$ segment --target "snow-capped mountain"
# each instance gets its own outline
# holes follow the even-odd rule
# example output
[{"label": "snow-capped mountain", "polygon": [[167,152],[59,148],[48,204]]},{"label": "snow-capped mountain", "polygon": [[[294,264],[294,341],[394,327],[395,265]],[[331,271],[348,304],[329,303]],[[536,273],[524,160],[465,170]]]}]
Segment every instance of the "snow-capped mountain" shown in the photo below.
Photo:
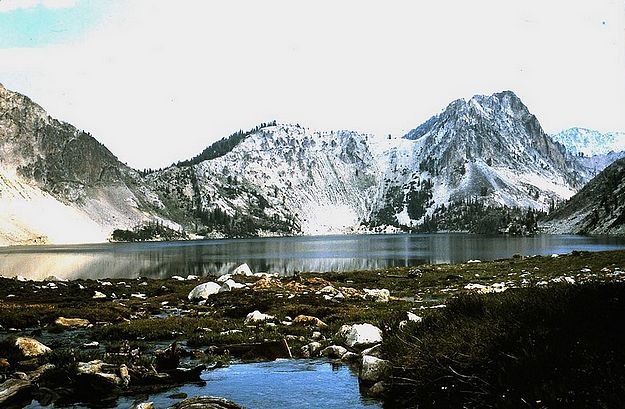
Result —
[{"label": "snow-capped mountain", "polygon": [[68,124],[53,119],[40,107],[24,96],[7,90],[0,84],[0,244],[36,243],[99,242],[106,240],[114,228],[128,228],[142,221],[156,217],[155,209],[162,207],[158,196],[147,188],[138,173],[118,161],[114,155],[94,138]]},{"label": "snow-capped mountain", "polygon": [[552,233],[618,234],[625,234],[625,158],[616,161],[601,172],[568,201],[549,216],[543,227],[545,231]]},{"label": "snow-capped mountain", "polygon": [[81,242],[106,240],[114,229],[130,230],[142,223],[149,221],[202,236],[226,236],[339,233],[416,227],[435,212],[439,217],[447,205],[467,201],[486,205],[545,209],[573,195],[590,177],[590,172],[560,144],[554,143],[542,130],[538,121],[511,91],[456,101],[402,138],[387,138],[351,131],[318,131],[291,124],[268,123],[247,132],[238,132],[213,144],[193,159],[180,162],[165,169],[143,175],[119,162],[113,154],[88,134],[49,117],[44,110],[26,97],[0,88],[0,244],[27,242]]},{"label": "snow-capped mountain", "polygon": [[[149,175],[148,180],[173,206],[184,210],[188,217],[200,217],[207,228],[214,224],[237,233],[249,227],[248,233],[257,234],[269,231],[287,233],[300,232],[306,234],[353,231],[363,225],[373,228],[386,225],[411,227],[417,225],[438,207],[457,201],[477,198],[488,205],[532,208],[545,210],[555,202],[570,198],[588,178],[588,172],[560,145],[554,143],[542,130],[538,121],[511,91],[488,96],[476,96],[467,101],[453,101],[446,109],[400,139],[389,139],[349,131],[323,132],[286,124],[270,124],[245,134],[238,134],[217,143],[226,150],[213,146],[195,159]],[[235,228],[230,226],[243,219],[247,221]]]},{"label": "snow-capped mountain", "polygon": [[552,139],[564,145],[571,154],[575,155],[582,154],[588,157],[607,154],[611,152],[618,152],[625,151],[625,132],[619,132],[602,133],[598,131],[584,128],[579,128],[575,127],[564,130],[556,134],[551,135]]},{"label": "snow-capped mountain", "polygon": [[616,160],[625,157],[625,133],[620,132],[601,133],[597,131],[583,128],[570,128],[556,134],[552,135],[552,139],[564,145],[568,151],[577,156],[578,161],[589,170],[592,175],[596,175]]},{"label": "snow-capped mountain", "polygon": [[441,113],[436,115],[404,136],[411,144],[402,144],[389,150],[386,161],[389,174],[385,178],[385,204],[395,203],[393,210],[398,211],[400,220],[405,224],[414,224],[435,208],[453,202],[476,197],[485,204],[527,207],[546,210],[553,202],[570,197],[588,178],[588,172],[560,145],[554,143],[543,131],[538,121],[514,93],[507,91],[489,96],[478,95],[468,100],[455,100]]}]

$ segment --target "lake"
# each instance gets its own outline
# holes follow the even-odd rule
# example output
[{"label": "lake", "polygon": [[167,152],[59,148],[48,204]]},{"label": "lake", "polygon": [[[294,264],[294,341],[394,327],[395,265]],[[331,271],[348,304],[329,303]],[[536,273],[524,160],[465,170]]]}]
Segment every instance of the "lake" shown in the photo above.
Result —
[{"label": "lake", "polygon": [[490,236],[454,233],[450,234],[429,234],[350,235],[239,239],[134,243],[112,243],[72,245],[20,246],[0,248],[0,275],[7,277],[19,275],[32,279],[43,279],[51,275],[63,278],[130,278],[143,277],[164,278],[174,275],[186,276],[190,274],[204,276],[228,273],[242,263],[248,263],[253,271],[272,272],[288,275],[298,271],[343,271],[419,265],[427,263],[449,263],[464,262],[470,259],[490,260],[510,257],[515,254],[530,255],[544,255],[568,253],[574,250],[595,251],[625,249],[625,237],[558,235],[539,235],[528,237]]}]

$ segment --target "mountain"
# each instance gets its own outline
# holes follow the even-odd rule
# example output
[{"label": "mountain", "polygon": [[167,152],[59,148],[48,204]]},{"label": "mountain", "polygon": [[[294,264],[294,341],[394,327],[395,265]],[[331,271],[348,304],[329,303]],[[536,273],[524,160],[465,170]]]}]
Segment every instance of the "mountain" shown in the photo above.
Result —
[{"label": "mountain", "polygon": [[198,233],[212,228],[230,234],[315,234],[384,229],[388,226],[410,228],[423,223],[429,215],[451,203],[469,200],[478,201],[486,206],[522,207],[543,210],[573,195],[589,178],[588,171],[559,144],[555,143],[544,133],[537,120],[514,93],[508,91],[490,96],[476,96],[467,101],[454,101],[441,113],[433,117],[400,139],[388,139],[351,131],[316,131],[296,125],[270,123],[248,132],[240,132],[219,141],[194,158],[146,176],[150,186],[161,194],[167,207],[179,209],[181,217],[197,219]]},{"label": "mountain", "polygon": [[[206,237],[344,233],[426,228],[433,230],[474,230],[465,220],[479,214],[481,225],[493,224],[486,216],[524,227],[536,218],[534,211],[543,211],[572,196],[592,175],[587,167],[544,133],[537,119],[512,91],[451,102],[444,110],[400,138],[388,138],[352,131],[319,131],[292,124],[267,123],[245,132],[239,131],[212,144],[192,159],[181,161],[162,170],[139,173],[120,162],[110,151],[87,133],[52,118],[28,97],[0,88],[0,244],[35,242],[81,242],[110,240],[144,240],[156,237],[175,238],[187,234]],[[532,209],[521,213],[514,208]]]},{"label": "mountain", "polygon": [[[370,150],[367,142],[370,136],[350,131],[315,131],[296,125],[271,123],[246,133],[237,133],[216,143],[204,152],[217,152],[212,159],[186,161],[146,177],[154,189],[160,192],[169,206],[180,209],[184,217],[194,217],[208,229],[214,228],[227,234],[240,235],[288,234],[299,233],[309,234],[338,233],[357,225],[368,217],[379,182],[378,162]],[[218,150],[219,146],[228,146],[230,150]]]},{"label": "mountain", "polygon": [[551,135],[553,140],[562,144],[574,155],[582,154],[587,157],[607,154],[611,152],[618,152],[625,151],[625,133],[619,132],[602,133],[598,131],[584,128],[578,128],[577,127],[564,130],[556,134]]},{"label": "mountain", "polygon": [[564,145],[568,151],[577,156],[580,163],[590,171],[593,176],[595,176],[609,165],[618,159],[625,157],[625,133],[620,132],[603,133],[593,130],[582,128],[571,128],[550,136],[556,141]]},{"label": "mountain", "polygon": [[561,207],[551,214],[544,224],[545,231],[552,233],[618,234],[625,234],[625,158],[616,161],[601,172]]},{"label": "mountain", "polygon": [[159,209],[164,207],[157,194],[149,189],[137,172],[123,164],[105,147],[90,135],[70,125],[52,118],[40,107],[25,96],[8,90],[0,85],[0,191],[0,244],[39,243],[98,242],[105,241],[114,228],[130,228],[143,222],[157,220],[175,227],[177,225],[159,216]]},{"label": "mountain", "polygon": [[[537,119],[513,92],[507,91],[487,96],[477,95],[468,100],[455,100],[441,113],[434,116],[404,136],[410,143],[391,148],[387,158],[389,173],[385,179],[385,207],[394,202],[393,210],[398,212],[400,221],[406,224],[418,224],[435,210],[451,203],[473,199],[490,206],[522,207],[545,210],[555,202],[572,196],[589,178],[588,171],[559,144],[552,141],[543,131]],[[392,213],[387,207],[382,213],[387,215]]]}]

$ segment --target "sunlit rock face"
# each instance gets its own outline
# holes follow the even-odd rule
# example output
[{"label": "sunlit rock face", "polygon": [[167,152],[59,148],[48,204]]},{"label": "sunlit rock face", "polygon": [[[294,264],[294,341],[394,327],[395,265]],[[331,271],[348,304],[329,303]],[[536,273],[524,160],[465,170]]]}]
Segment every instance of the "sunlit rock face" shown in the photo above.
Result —
[{"label": "sunlit rock face", "polygon": [[25,96],[7,90],[0,85],[0,244],[21,244],[99,242],[106,240],[114,228],[129,228],[143,221],[153,219],[162,205],[157,195],[146,187],[137,172],[118,161],[112,153],[89,134],[50,117],[43,109]]}]

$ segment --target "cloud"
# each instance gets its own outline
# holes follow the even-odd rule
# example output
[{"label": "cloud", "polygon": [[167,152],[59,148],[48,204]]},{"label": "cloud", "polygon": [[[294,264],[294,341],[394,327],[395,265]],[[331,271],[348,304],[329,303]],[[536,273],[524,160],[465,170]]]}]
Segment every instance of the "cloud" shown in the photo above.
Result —
[{"label": "cloud", "polygon": [[10,12],[22,9],[29,9],[37,7],[41,7],[49,9],[55,9],[72,8],[77,6],[80,0],[0,0],[0,13],[5,12]]}]

